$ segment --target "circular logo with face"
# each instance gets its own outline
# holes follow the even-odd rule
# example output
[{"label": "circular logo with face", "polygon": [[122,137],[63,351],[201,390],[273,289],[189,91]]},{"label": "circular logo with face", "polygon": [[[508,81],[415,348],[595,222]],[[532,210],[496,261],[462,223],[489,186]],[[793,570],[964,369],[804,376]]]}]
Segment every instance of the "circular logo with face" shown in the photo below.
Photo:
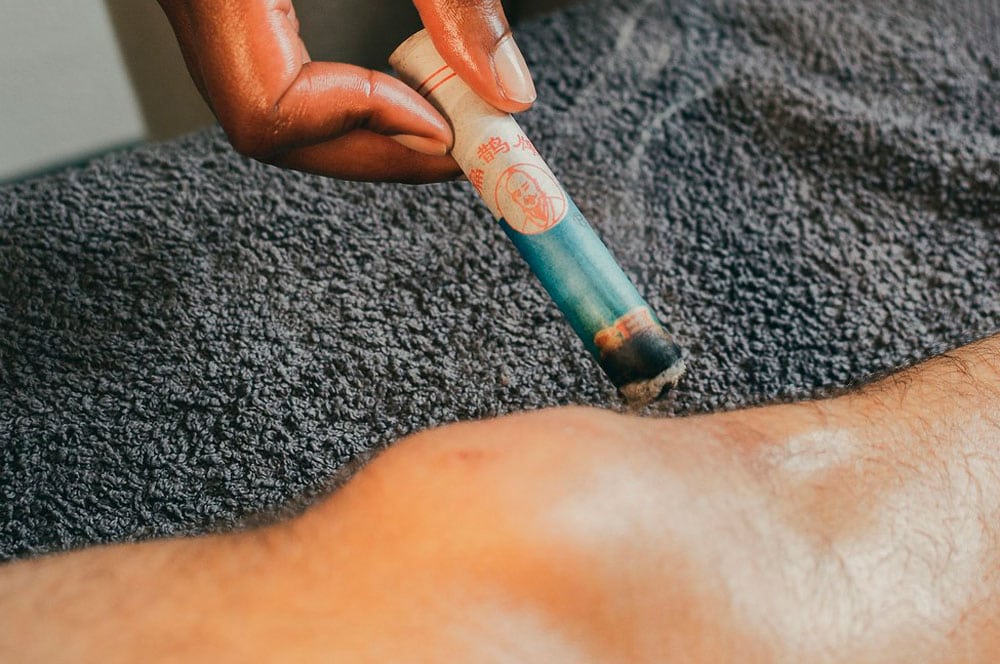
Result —
[{"label": "circular logo with face", "polygon": [[558,184],[546,170],[534,164],[520,163],[507,168],[498,178],[495,190],[496,205],[503,218],[512,229],[524,234],[537,234],[550,229],[562,220],[567,210],[567,203],[565,195]]}]

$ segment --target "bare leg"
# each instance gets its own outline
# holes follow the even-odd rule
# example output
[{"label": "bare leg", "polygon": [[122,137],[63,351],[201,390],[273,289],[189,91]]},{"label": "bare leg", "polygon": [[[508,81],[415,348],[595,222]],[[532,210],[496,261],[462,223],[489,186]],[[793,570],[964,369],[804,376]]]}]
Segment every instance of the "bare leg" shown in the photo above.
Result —
[{"label": "bare leg", "polygon": [[246,533],[101,548],[7,565],[0,572],[0,661],[52,661],[219,658],[224,660],[445,661],[791,661],[832,662],[993,661],[1000,650],[1000,377],[1000,337],[994,337],[837,399],[676,420],[639,419],[585,409],[560,409],[428,431],[398,443],[339,491],[297,519]]}]

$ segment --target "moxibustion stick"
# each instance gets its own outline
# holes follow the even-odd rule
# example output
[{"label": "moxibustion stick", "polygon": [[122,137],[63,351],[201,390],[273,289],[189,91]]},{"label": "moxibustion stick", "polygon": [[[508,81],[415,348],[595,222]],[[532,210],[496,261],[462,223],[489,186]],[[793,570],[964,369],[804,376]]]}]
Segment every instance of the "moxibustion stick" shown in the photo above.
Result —
[{"label": "moxibustion stick", "polygon": [[675,384],[685,370],[680,349],[607,250],[514,119],[481,99],[442,59],[425,30],[408,38],[389,58],[402,79],[431,101],[451,123],[455,139],[452,155],[581,339],[629,402],[645,403],[654,399],[667,387]]}]

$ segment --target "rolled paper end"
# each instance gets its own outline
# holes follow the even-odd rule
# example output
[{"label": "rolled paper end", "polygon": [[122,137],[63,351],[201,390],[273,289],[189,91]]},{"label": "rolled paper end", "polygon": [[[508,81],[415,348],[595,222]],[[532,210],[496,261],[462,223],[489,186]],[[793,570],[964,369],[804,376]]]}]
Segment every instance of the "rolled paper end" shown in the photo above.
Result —
[{"label": "rolled paper end", "polygon": [[675,385],[683,375],[686,367],[681,355],[681,349],[664,331],[659,334],[643,334],[632,338],[616,351],[600,359],[600,364],[630,405],[638,407],[644,406],[659,398]]},{"label": "rolled paper end", "polygon": [[649,404],[658,399],[674,387],[684,374],[686,367],[684,361],[679,359],[675,363],[652,378],[632,382],[618,387],[619,391],[625,398],[630,406],[640,408]]},{"label": "rolled paper end", "polygon": [[648,308],[644,306],[633,310],[596,335],[594,341],[599,353],[598,362],[621,393],[631,405],[640,407],[654,401],[677,383],[684,373],[685,369],[681,349]]}]

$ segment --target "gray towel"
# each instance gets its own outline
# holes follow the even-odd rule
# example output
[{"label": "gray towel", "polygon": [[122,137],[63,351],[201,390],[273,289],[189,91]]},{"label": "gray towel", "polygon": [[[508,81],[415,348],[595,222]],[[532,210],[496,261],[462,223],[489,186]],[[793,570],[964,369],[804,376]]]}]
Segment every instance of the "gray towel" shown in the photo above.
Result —
[{"label": "gray towel", "polygon": [[[0,188],[0,556],[8,558],[90,544],[225,528],[319,490],[349,460],[410,433],[447,422],[564,404],[622,407],[617,396],[466,182],[419,187],[338,182],[270,167],[236,156],[217,129],[165,143],[122,152],[58,174]],[[688,351],[689,373],[672,397],[649,408],[652,415],[704,412],[821,394],[995,331],[1000,327],[1000,116],[1000,67],[996,5],[972,0],[966,12],[928,2],[753,0],[708,3],[622,0],[586,4],[524,26],[517,35],[538,82],[539,102],[520,121],[629,275]]]}]

